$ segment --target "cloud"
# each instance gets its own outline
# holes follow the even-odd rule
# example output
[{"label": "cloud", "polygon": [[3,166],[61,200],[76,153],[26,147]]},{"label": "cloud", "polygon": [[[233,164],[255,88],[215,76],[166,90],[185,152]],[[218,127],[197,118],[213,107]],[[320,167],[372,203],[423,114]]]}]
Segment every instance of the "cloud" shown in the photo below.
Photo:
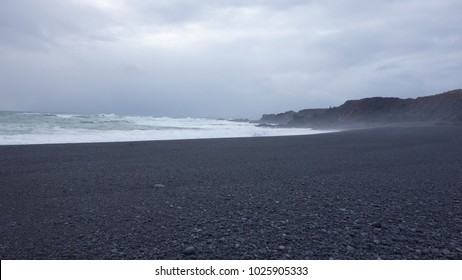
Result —
[{"label": "cloud", "polygon": [[168,0],[163,1],[123,0],[36,1],[16,0],[5,0],[0,3],[0,110],[30,110],[104,112],[182,116],[257,116],[262,113],[337,105],[348,99],[379,95],[411,97],[439,92],[460,87],[459,77],[462,69],[462,20],[458,13],[462,8],[462,3],[456,0],[428,1],[407,0],[403,1],[378,0],[330,1],[223,1]]}]

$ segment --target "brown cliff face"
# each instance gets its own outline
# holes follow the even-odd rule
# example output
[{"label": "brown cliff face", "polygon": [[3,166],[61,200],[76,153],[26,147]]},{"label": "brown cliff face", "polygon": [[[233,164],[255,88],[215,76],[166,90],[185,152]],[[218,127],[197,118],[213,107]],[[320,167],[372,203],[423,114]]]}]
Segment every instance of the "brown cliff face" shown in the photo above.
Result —
[{"label": "brown cliff face", "polygon": [[462,89],[458,89],[440,94],[413,99],[409,99],[376,97],[357,100],[350,100],[346,102],[341,106],[328,109],[319,109],[303,110],[293,114],[292,118],[286,124],[292,126],[299,126],[326,127],[360,124],[378,124],[415,122],[436,123],[462,123]]}]

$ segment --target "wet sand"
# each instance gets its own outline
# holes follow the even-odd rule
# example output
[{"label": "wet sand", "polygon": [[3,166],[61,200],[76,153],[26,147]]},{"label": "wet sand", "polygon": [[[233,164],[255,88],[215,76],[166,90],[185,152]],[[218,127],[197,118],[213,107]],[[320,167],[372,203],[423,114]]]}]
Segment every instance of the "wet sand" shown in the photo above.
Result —
[{"label": "wet sand", "polygon": [[331,259],[462,259],[462,126],[435,126],[367,129],[315,135],[259,138],[219,139],[87,144],[0,146],[0,259]]}]

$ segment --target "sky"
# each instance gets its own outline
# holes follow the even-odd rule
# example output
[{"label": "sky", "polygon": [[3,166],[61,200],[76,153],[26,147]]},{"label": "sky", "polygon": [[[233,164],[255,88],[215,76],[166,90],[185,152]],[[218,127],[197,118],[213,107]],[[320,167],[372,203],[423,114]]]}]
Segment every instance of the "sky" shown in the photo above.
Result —
[{"label": "sky", "polygon": [[258,117],[262,114],[342,105],[346,100],[377,96],[409,98],[435,94],[462,87],[462,0],[327,0],[323,1],[301,0],[21,0],[0,0],[0,110],[83,113],[106,113],[182,117]]}]

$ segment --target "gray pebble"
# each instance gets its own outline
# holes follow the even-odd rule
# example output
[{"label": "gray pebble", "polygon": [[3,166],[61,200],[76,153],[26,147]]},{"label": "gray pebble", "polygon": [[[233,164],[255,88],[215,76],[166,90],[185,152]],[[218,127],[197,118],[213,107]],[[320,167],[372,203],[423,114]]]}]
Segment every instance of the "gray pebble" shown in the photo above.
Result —
[{"label": "gray pebble", "polygon": [[167,187],[163,184],[155,184],[154,187],[157,188],[162,188]]},{"label": "gray pebble", "polygon": [[353,251],[354,249],[352,246],[348,245],[347,246],[347,251]]},{"label": "gray pebble", "polygon": [[372,227],[376,229],[380,229],[383,228],[383,224],[380,222],[376,222],[372,224]]},{"label": "gray pebble", "polygon": [[443,249],[442,252],[444,255],[450,255],[450,251],[447,249]]},{"label": "gray pebble", "polygon": [[189,246],[185,248],[183,252],[183,253],[187,255],[191,255],[193,254],[198,250],[193,246]]}]

